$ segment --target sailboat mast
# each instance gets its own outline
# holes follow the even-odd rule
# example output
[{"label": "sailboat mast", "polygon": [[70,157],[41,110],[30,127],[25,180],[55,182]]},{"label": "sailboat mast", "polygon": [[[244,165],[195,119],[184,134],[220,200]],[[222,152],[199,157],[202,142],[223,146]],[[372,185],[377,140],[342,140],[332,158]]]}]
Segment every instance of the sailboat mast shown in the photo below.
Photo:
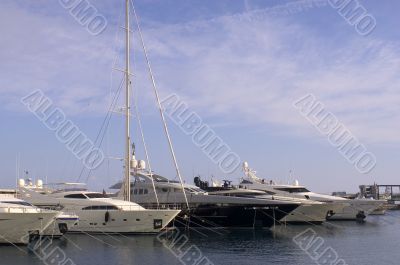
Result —
[{"label": "sailboat mast", "polygon": [[130,162],[131,151],[130,142],[130,32],[129,9],[129,0],[126,0],[125,6],[126,10],[125,28],[126,32],[126,56],[125,79],[126,89],[125,116],[126,130],[125,134],[126,138],[126,142],[125,173],[125,191],[124,198],[126,201],[130,201],[130,194],[131,196],[130,187],[130,173],[131,175]]}]

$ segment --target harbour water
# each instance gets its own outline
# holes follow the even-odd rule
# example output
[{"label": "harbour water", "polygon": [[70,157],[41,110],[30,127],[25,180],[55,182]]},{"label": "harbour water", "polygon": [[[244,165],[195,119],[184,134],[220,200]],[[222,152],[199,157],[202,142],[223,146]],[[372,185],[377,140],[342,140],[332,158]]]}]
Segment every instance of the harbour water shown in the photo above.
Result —
[{"label": "harbour water", "polygon": [[[296,244],[292,239],[305,231],[315,231],[317,238],[321,239],[322,244],[318,250],[314,245],[309,251],[321,252],[329,248],[337,253],[338,259],[342,259],[349,265],[355,264],[372,265],[397,265],[400,258],[400,212],[387,212],[385,216],[369,216],[366,223],[361,224],[351,221],[330,223],[319,226],[310,225],[277,227],[271,230],[253,230],[249,229],[239,230],[191,230],[182,234],[187,236],[188,240],[185,244],[178,240],[176,246],[181,245],[183,251],[189,248],[200,250],[204,263],[199,264],[206,265],[208,261],[213,262],[207,264],[279,264],[292,265],[325,264],[320,261],[316,261]],[[136,264],[140,265],[195,264],[191,259],[181,260],[174,253],[182,253],[178,250],[166,247],[162,242],[162,237],[148,235],[146,236],[85,235],[71,234],[62,239],[53,241],[51,245],[38,248],[30,252],[26,247],[0,246],[1,264],[12,265],[40,265],[44,264],[87,265],[117,265]],[[56,260],[64,260],[64,263],[60,263]]]}]

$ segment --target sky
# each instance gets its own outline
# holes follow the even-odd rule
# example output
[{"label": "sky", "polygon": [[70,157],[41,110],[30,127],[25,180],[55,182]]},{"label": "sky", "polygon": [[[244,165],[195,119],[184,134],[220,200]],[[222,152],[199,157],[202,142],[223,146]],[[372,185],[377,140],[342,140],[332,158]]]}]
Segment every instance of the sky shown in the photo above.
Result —
[{"label": "sky", "polygon": [[[376,26],[368,35],[361,35],[327,1],[313,0],[310,8],[304,8],[304,1],[250,0],[135,0],[135,7],[141,23],[142,31],[161,98],[175,93],[244,161],[248,161],[258,176],[284,183],[291,183],[295,180],[313,190],[327,193],[335,191],[357,192],[360,184],[398,184],[400,113],[400,47],[399,18],[397,14],[400,2],[392,0],[377,1],[367,0],[356,1],[376,20]],[[107,22],[106,30],[94,36],[61,5],[61,1],[39,0],[35,1],[3,0],[0,4],[0,157],[2,166],[0,172],[0,187],[13,187],[17,176],[22,177],[27,170],[31,178],[56,182],[86,180],[90,188],[100,190],[108,187],[121,179],[123,170],[120,159],[124,151],[124,123],[121,114],[113,113],[101,147],[106,158],[99,168],[89,172],[83,165],[56,137],[20,100],[39,88],[92,142],[96,138],[122,77],[122,73],[114,68],[124,68],[123,1],[107,0],[92,0],[88,1]],[[172,179],[177,178],[157,110],[135,24],[132,22],[132,61],[134,100],[138,105],[153,171]],[[360,173],[316,127],[293,106],[293,102],[308,94],[313,94],[376,158],[376,166],[368,173]],[[168,124],[180,168],[186,182],[191,183],[194,176],[200,175],[205,179],[229,179],[237,182],[244,173],[239,169],[226,175],[178,126],[168,119]],[[134,116],[132,132],[139,158],[145,159],[136,117]],[[288,10],[292,4],[303,5],[302,9]],[[124,104],[120,97],[114,112]]]}]

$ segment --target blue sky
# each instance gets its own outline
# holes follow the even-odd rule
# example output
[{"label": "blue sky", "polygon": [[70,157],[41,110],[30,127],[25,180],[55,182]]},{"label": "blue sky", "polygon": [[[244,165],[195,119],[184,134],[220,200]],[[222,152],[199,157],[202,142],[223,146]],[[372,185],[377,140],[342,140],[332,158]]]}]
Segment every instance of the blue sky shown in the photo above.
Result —
[{"label": "blue sky", "polygon": [[[207,1],[160,0],[136,0],[136,8],[141,20],[144,35],[160,92],[163,97],[175,92],[182,97],[192,110],[197,112],[242,159],[248,161],[260,176],[287,182],[296,179],[312,189],[325,192],[340,190],[356,191],[359,184],[398,182],[400,114],[399,72],[400,64],[398,1],[359,1],[376,20],[376,28],[368,36],[361,36],[329,4],[290,14],[274,13],[270,10],[294,1],[231,0]],[[123,67],[123,33],[119,28],[123,1],[97,0],[90,1],[107,20],[107,28],[101,35],[92,36],[56,1],[45,0],[35,1],[3,0],[0,4],[0,91],[1,187],[11,187],[15,182],[15,164],[17,153],[21,158],[21,172],[27,168],[34,178],[48,178],[49,182],[64,181],[75,181],[83,166],[29,110],[19,102],[22,97],[40,88],[59,107],[91,138],[95,138],[110,102],[110,91],[115,91],[122,75],[112,67]],[[369,174],[360,174],[292,105],[293,101],[308,93],[312,93],[377,157],[377,165]],[[134,79],[153,168],[158,173],[174,178],[174,170],[156,110],[142,55],[134,33]],[[242,176],[240,170],[226,177],[191,141],[178,127],[170,123],[171,132],[179,163],[187,181],[191,183],[193,175],[201,174],[205,179],[212,175],[235,180]],[[91,175],[87,184],[96,189],[107,187],[120,179],[122,174],[121,162],[109,159]],[[120,116],[114,114],[103,148],[107,156],[120,157],[123,151],[123,124]],[[138,143],[138,152],[143,155],[143,149]],[[137,127],[131,131],[137,136]]]}]

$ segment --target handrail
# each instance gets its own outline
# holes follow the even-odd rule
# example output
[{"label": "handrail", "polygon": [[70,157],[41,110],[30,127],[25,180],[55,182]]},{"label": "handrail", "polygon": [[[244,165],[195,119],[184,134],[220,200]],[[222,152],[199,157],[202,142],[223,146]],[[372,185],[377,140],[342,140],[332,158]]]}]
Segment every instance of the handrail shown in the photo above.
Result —
[{"label": "handrail", "polygon": [[0,213],[55,213],[56,211],[42,209],[38,208],[34,208],[18,207],[0,206]]},{"label": "handrail", "polygon": [[[139,205],[122,205],[118,204],[112,205],[90,205],[86,206],[77,204],[70,204],[68,205],[64,205],[63,212],[65,208],[68,211],[102,211],[100,210],[107,211],[133,211],[137,210],[141,211],[150,210],[169,210],[167,209],[178,210],[183,208],[185,208],[180,205],[174,204],[160,204],[160,206],[157,206],[157,204],[150,204],[150,206],[146,205],[144,206],[137,204]],[[82,208],[80,209],[73,209],[71,208],[75,206],[78,206]]]}]

